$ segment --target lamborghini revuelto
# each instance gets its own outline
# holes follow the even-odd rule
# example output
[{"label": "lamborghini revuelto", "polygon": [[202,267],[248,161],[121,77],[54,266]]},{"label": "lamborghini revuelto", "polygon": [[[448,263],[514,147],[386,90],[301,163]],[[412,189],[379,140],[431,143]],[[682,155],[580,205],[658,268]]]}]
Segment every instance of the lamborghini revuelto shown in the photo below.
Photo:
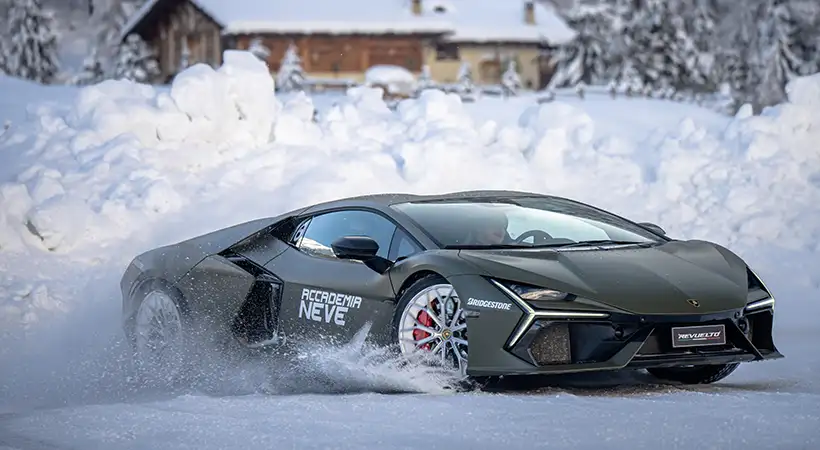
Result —
[{"label": "lamborghini revuelto", "polygon": [[635,222],[587,204],[560,197],[509,191],[472,191],[433,196],[384,194],[354,197],[308,206],[274,217],[250,221],[141,254],[132,261],[122,277],[123,324],[139,366],[149,370],[186,357],[173,349],[190,337],[237,352],[250,348],[279,349],[309,339],[346,341],[369,323],[368,341],[396,349],[397,355],[426,350],[465,377],[566,373],[630,368],[645,369],[657,378],[684,383],[711,383],[726,377],[742,363],[783,357],[773,343],[774,296],[741,258],[721,245],[704,241],[671,239],[657,224]]}]

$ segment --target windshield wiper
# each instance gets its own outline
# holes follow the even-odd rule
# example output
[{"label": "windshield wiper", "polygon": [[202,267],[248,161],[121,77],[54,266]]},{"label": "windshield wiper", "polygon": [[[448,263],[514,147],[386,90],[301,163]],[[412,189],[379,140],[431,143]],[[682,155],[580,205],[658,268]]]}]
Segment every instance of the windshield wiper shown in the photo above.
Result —
[{"label": "windshield wiper", "polygon": [[546,244],[542,247],[551,247],[568,248],[579,247],[609,245],[635,245],[644,248],[650,247],[655,244],[651,242],[639,242],[619,240],[601,239],[599,240],[584,240],[570,243],[552,244]]}]

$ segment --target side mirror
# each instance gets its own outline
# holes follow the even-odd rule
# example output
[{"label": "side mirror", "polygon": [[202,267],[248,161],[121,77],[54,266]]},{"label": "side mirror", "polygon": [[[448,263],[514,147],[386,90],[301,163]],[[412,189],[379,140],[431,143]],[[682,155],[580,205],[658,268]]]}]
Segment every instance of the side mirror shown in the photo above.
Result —
[{"label": "side mirror", "polygon": [[666,234],[665,230],[661,227],[653,223],[647,222],[642,222],[638,224],[638,225],[656,234],[660,235],[665,236]]},{"label": "side mirror", "polygon": [[387,271],[392,264],[390,260],[377,256],[379,245],[375,240],[367,236],[344,236],[334,241],[331,245],[334,254],[340,259],[345,259],[361,261],[371,269],[381,274]]},{"label": "side mirror", "polygon": [[342,259],[363,260],[371,258],[375,256],[379,249],[378,243],[370,237],[364,236],[345,236],[334,241],[331,245],[333,251],[338,258]]}]

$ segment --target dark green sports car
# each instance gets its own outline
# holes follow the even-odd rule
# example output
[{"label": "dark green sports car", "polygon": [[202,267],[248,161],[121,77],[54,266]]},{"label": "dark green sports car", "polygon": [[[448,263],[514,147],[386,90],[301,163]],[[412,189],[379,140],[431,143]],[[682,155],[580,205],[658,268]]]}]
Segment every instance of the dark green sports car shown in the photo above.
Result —
[{"label": "dark green sports car", "polygon": [[523,192],[473,191],[432,196],[385,194],[348,198],[302,208],[276,217],[255,220],[144,253],[135,258],[122,276],[123,322],[139,366],[146,372],[178,373],[195,348],[207,347],[238,352],[248,348],[286,348],[289,343],[311,340],[345,342],[369,323],[369,342],[392,346],[403,354],[427,350],[466,376],[526,375],[641,368],[662,379],[688,383],[710,383],[724,378],[742,362],[782,358],[772,339],[775,300],[770,291],[739,256],[719,245],[701,240],[671,240],[658,225],[634,222],[594,207],[564,198]]}]

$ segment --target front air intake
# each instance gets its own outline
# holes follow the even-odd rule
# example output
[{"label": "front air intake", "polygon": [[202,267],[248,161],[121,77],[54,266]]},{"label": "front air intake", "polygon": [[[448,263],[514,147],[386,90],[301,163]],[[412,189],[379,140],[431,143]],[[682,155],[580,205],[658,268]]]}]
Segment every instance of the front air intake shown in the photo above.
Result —
[{"label": "front air intake", "polygon": [[558,323],[554,322],[543,324],[536,334],[529,348],[530,353],[534,361],[539,365],[546,365],[567,364],[571,363],[571,351],[569,325],[568,323]]}]

